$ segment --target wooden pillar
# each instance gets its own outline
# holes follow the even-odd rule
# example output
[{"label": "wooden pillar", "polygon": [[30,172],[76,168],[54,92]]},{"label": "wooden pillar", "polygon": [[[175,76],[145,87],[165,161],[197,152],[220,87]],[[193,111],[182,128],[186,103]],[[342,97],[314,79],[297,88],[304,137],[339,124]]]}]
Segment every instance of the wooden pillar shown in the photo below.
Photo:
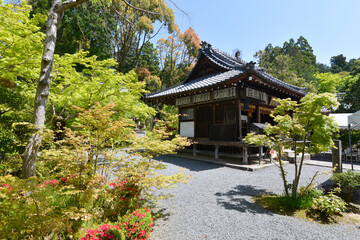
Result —
[{"label": "wooden pillar", "polygon": [[181,117],[182,109],[179,107],[178,108],[178,114],[179,112],[178,119],[178,132],[180,135],[181,129],[180,130]]},{"label": "wooden pillar", "polygon": [[248,150],[246,145],[244,145],[243,148],[243,164],[248,164],[248,151],[246,150]]},{"label": "wooden pillar", "polygon": [[219,146],[217,145],[215,145],[215,159],[219,159]]},{"label": "wooden pillar", "polygon": [[213,103],[212,106],[212,123],[214,126],[215,122],[215,115],[216,105],[215,107],[216,103]]},{"label": "wooden pillar", "polygon": [[197,106],[193,106],[194,110],[194,114],[193,112],[194,116],[194,139],[196,139],[197,135],[196,131],[197,127],[197,122],[196,118],[197,112]]},{"label": "wooden pillar", "polygon": [[238,118],[238,124],[239,134],[238,139],[241,140],[242,138],[242,127],[241,112],[241,102],[239,98],[237,101]]},{"label": "wooden pillar", "polygon": [[258,105],[256,108],[256,122],[259,123],[261,122],[260,108]]},{"label": "wooden pillar", "polygon": [[196,145],[197,144],[193,143],[193,156],[196,156],[197,154],[196,149]]}]

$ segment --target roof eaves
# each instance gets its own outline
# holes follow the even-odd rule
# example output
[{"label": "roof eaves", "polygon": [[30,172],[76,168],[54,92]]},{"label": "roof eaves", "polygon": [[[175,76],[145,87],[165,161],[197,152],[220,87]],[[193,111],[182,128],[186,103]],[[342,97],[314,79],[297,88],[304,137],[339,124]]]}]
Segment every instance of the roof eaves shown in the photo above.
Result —
[{"label": "roof eaves", "polygon": [[180,84],[176,84],[178,85],[175,85],[166,89],[161,90],[153,93],[147,94],[146,93],[146,98],[152,98],[157,96],[158,95],[167,91],[171,91],[176,88],[182,85]]},{"label": "roof eaves", "polygon": [[200,78],[187,83],[177,85],[168,89],[165,89],[161,91],[146,95],[146,98],[150,99],[164,96],[182,93],[182,92],[194,90],[206,87],[210,87],[217,84],[233,78],[238,76],[244,72],[240,70],[230,70],[230,71],[219,73],[213,74],[209,76]]},{"label": "roof eaves", "polygon": [[305,90],[305,88],[298,87],[296,86],[285,82],[272,76],[264,71],[265,70],[259,69],[253,69],[255,70],[253,71],[262,76],[269,81],[278,85],[286,88],[293,91],[303,95],[306,95],[307,93]]}]

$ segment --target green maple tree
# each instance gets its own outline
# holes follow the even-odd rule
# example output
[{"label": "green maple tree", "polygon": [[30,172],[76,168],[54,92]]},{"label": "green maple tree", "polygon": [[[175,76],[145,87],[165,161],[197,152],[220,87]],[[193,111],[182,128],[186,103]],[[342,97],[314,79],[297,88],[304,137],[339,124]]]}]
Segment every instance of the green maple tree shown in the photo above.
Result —
[{"label": "green maple tree", "polygon": [[[323,107],[328,109],[337,107],[338,103],[334,94],[327,93],[317,94],[309,94],[302,98],[299,103],[290,99],[278,99],[279,104],[274,110],[271,115],[274,120],[274,125],[267,124],[264,130],[265,134],[257,134],[251,133],[246,136],[246,143],[253,144],[260,146],[266,146],[277,151],[278,157],[278,164],[283,182],[284,191],[287,196],[293,195],[296,196],[306,153],[311,154],[316,154],[322,151],[326,151],[334,145],[332,138],[334,133],[338,131],[338,127],[336,121],[331,117],[324,115],[321,111]],[[294,169],[295,167],[295,175],[292,182],[288,181],[286,171],[284,167],[283,156],[284,149],[292,149],[295,154]],[[300,159],[296,158],[300,152]]]}]

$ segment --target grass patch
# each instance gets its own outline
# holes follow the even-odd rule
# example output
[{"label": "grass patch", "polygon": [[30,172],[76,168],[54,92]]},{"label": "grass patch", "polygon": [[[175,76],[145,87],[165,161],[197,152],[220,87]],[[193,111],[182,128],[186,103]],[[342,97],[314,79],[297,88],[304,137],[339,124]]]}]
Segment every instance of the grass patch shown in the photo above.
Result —
[{"label": "grass patch", "polygon": [[254,197],[255,203],[268,210],[274,213],[285,215],[293,216],[295,212],[295,209],[291,209],[287,207],[284,203],[284,197],[282,196],[273,195],[269,194],[263,194],[265,195],[261,195]]}]

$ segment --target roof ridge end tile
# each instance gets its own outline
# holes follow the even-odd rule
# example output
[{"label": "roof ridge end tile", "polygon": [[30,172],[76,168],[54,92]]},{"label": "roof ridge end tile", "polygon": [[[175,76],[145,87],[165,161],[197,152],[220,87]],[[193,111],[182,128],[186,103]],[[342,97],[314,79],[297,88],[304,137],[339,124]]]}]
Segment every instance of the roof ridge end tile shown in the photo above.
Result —
[{"label": "roof ridge end tile", "polygon": [[232,56],[230,56],[232,55],[228,53],[215,47],[211,45],[210,46],[211,48],[228,58],[230,60],[238,64],[245,65],[247,62],[245,60],[241,59],[237,59]]}]

